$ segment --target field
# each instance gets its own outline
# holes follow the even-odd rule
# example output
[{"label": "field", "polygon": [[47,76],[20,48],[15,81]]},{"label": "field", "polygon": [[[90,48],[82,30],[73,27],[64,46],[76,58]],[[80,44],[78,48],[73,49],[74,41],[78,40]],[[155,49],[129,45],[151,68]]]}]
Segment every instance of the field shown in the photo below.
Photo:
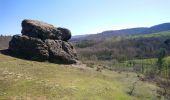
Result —
[{"label": "field", "polygon": [[[93,69],[80,68],[82,65],[62,65],[54,64],[46,62],[41,62],[29,61],[11,57],[4,55],[0,54],[0,99],[3,100],[26,100],[24,99],[31,100],[157,100],[157,95],[156,90],[157,92],[158,87],[152,83],[147,82],[138,80],[136,73],[128,73],[124,72],[120,73],[113,71],[106,70],[102,70],[102,72],[98,72]],[[134,87],[135,88],[131,96],[129,93],[133,87],[133,83],[137,82]],[[77,69],[76,66],[80,66]]]}]

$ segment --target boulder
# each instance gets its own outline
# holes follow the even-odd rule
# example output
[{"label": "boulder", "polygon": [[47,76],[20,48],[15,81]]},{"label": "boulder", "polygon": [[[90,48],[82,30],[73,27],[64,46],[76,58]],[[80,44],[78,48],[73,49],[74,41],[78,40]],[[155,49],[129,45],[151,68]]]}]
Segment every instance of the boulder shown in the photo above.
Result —
[{"label": "boulder", "polygon": [[53,40],[47,39],[49,40],[45,40],[45,42],[49,49],[48,48],[49,52],[50,60],[54,62],[68,63],[69,64],[76,63],[77,61],[77,55],[76,51],[73,47],[72,44],[64,41],[58,40]]},{"label": "boulder", "polygon": [[67,41],[71,38],[71,34],[70,30],[69,30],[65,28],[57,28],[50,24],[47,24],[47,23],[35,20],[26,20],[28,19],[22,21],[22,32],[21,30],[22,35],[26,35],[30,37],[32,37],[39,38],[43,40],[47,39],[51,39],[60,40]]},{"label": "boulder", "polygon": [[12,52],[13,53],[16,55],[26,58],[26,59],[37,60],[41,61],[48,60],[49,56],[48,49],[48,47],[41,39],[29,37],[24,35],[23,36],[15,35],[11,38],[13,39],[9,42],[9,48]]},{"label": "boulder", "polygon": [[71,38],[71,34],[70,30],[67,30],[69,29],[58,27],[60,28],[56,28],[62,33],[61,39],[64,41],[66,41],[70,39]]},{"label": "boulder", "polygon": [[57,63],[61,63],[70,64],[77,63],[77,55],[76,51],[71,43],[68,42],[68,41],[71,37],[71,31],[65,28],[57,28],[52,25],[42,22],[34,20],[23,20],[22,23],[22,35],[14,35],[12,38],[12,39],[9,44],[9,50],[14,54],[18,56],[23,57],[27,59],[34,60],[43,61],[48,60]]}]

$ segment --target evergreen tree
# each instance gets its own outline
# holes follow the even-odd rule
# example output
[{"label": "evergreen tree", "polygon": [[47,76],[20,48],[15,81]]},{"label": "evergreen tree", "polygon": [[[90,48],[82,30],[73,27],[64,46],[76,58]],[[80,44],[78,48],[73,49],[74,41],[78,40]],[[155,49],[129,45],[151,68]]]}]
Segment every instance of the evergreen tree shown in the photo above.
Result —
[{"label": "evergreen tree", "polygon": [[161,72],[163,65],[162,67],[163,63],[163,59],[165,56],[165,49],[161,48],[158,53],[158,61],[157,62],[159,74]]}]

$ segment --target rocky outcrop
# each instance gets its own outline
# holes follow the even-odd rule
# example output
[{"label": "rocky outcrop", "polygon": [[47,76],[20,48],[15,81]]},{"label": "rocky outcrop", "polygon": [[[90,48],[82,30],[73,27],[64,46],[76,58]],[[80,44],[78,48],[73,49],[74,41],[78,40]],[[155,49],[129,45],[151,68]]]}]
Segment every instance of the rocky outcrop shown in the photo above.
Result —
[{"label": "rocky outcrop", "polygon": [[50,39],[61,40],[66,41],[70,39],[71,37],[71,33],[68,29],[64,28],[57,28],[53,26],[53,25],[38,21],[34,20],[23,20],[22,23],[22,32],[21,30],[22,35],[26,35],[30,37],[33,37],[43,39],[41,40]]},{"label": "rocky outcrop", "polygon": [[22,25],[22,35],[16,35],[12,37],[12,39],[9,44],[9,50],[13,53],[17,55],[21,56],[27,59],[43,61],[47,60],[58,63],[63,63],[72,64],[77,62],[77,55],[76,51],[71,43],[68,42],[68,41],[71,37],[71,33],[68,29],[64,28],[57,28],[52,25],[43,22],[32,20],[23,20]]},{"label": "rocky outcrop", "polygon": [[66,41],[57,40],[53,40],[47,39],[49,40],[45,40],[45,42],[49,48],[48,51],[49,49],[50,60],[56,62],[71,63],[76,63],[76,58],[75,60],[76,52],[74,48],[71,43],[65,42]]},{"label": "rocky outcrop", "polygon": [[9,44],[9,47],[12,52],[16,54],[24,57],[29,59],[36,60],[47,60],[49,58],[48,47],[41,39],[35,38],[30,37],[26,36],[23,35],[23,36],[16,35],[14,36],[13,37]]}]

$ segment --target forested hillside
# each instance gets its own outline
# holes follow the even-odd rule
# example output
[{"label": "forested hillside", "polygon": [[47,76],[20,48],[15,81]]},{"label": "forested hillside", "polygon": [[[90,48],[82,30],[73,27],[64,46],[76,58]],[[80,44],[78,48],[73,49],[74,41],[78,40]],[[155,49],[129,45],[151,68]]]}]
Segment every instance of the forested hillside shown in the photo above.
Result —
[{"label": "forested hillside", "polygon": [[85,40],[75,44],[80,55],[80,58],[90,59],[92,56],[97,58],[99,60],[112,60],[114,59],[120,61],[124,61],[126,60],[140,58],[140,59],[145,58],[150,58],[157,57],[158,51],[159,53],[160,48],[164,48],[167,56],[170,55],[170,46],[165,43],[166,40],[170,38],[170,31],[165,31],[167,32],[162,32],[150,34],[140,35],[121,36],[114,37],[109,39],[99,40],[98,41],[94,40]]}]

